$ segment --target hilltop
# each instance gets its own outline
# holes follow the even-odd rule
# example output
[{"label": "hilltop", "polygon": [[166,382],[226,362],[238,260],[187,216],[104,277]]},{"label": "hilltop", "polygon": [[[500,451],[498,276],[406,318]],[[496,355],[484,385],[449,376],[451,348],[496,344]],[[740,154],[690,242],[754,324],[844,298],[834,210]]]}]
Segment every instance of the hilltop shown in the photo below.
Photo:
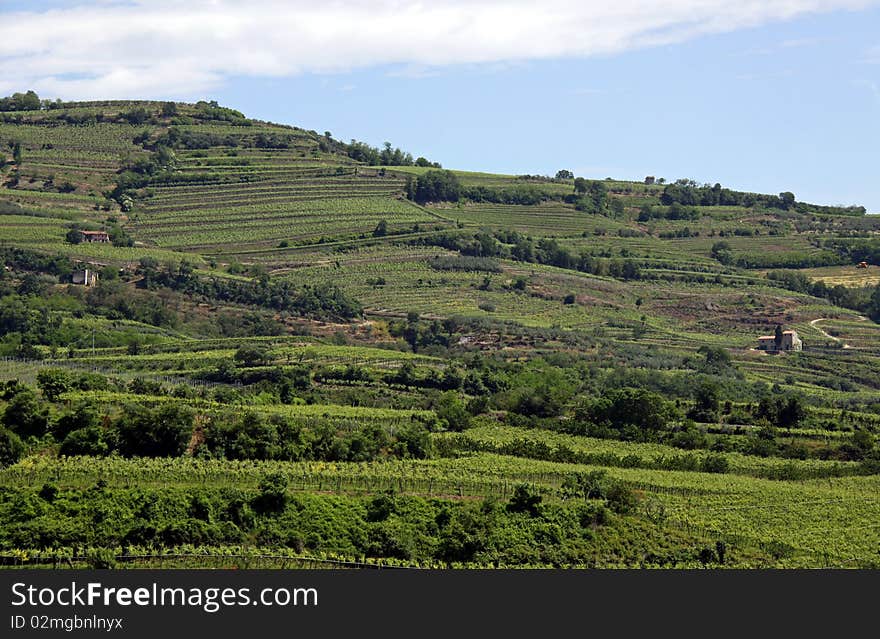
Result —
[{"label": "hilltop", "polygon": [[[0,500],[0,551],[81,545],[123,556],[122,549],[203,546],[208,556],[222,556],[225,547],[248,544],[295,554],[335,553],[345,558],[496,565],[872,565],[876,560],[877,489],[880,368],[880,221],[862,208],[801,203],[793,192],[748,193],[687,179],[630,181],[578,176],[563,168],[553,175],[507,175],[458,171],[389,144],[381,148],[287,125],[259,121],[214,102],[43,102],[33,93],[0,100],[0,250],[6,267],[0,280],[0,381],[7,382],[0,400],[0,483],[9,489]],[[106,498],[140,523],[86,530],[83,517],[105,499],[86,489],[99,480],[108,485]],[[797,331],[805,349],[767,353],[757,343],[778,330]],[[15,495],[40,500],[42,517],[34,525],[16,515]],[[77,506],[67,513],[39,492],[44,481]],[[150,498],[173,504],[157,519],[138,514]],[[75,283],[85,268],[99,277],[92,287]],[[178,506],[196,488],[202,505]],[[303,513],[324,513],[315,529]]]}]

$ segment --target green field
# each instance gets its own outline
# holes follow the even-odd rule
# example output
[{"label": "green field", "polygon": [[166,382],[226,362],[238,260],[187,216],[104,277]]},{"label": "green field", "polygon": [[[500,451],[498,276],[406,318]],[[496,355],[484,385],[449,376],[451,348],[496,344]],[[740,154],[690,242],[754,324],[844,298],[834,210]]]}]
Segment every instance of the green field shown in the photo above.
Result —
[{"label": "green field", "polygon": [[[128,562],[151,567],[313,566],[333,563],[430,567],[875,568],[880,564],[880,407],[880,284],[876,217],[758,194],[735,194],[734,203],[707,200],[709,188],[684,182],[691,204],[663,184],[500,174],[382,163],[381,151],[290,126],[260,122],[211,103],[106,102],[19,113],[0,122],[0,144],[19,147],[20,158],[0,168],[0,559],[8,563],[89,567]],[[796,330],[804,350],[769,353],[757,349],[759,337],[774,333]],[[111,243],[77,242],[77,230],[105,230]],[[86,267],[100,275],[95,286],[74,285],[73,273]]]}]

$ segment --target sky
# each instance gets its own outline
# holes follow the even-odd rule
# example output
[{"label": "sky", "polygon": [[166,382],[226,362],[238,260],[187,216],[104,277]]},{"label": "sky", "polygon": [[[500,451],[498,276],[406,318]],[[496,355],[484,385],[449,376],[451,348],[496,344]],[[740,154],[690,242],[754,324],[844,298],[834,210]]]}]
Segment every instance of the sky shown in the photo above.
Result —
[{"label": "sky", "polygon": [[551,2],[481,0],[280,2],[276,0],[140,0],[134,1],[0,0],[0,96],[33,88],[44,98],[216,100],[251,117],[332,133],[339,140],[358,139],[380,147],[385,141],[450,168],[517,174],[554,174],[561,168],[589,178],[643,179],[647,174],[672,180],[686,178],[757,192],[793,191],[799,200],[824,204],[865,205],[870,213],[880,213],[880,0],[636,0]]}]

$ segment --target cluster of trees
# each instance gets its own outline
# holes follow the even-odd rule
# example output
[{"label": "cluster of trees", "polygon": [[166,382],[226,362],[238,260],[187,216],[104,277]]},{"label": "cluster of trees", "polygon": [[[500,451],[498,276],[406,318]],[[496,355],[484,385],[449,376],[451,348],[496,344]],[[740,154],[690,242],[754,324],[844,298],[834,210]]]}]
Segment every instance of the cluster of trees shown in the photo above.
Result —
[{"label": "cluster of trees", "polygon": [[267,418],[256,413],[249,412],[235,420],[213,422],[205,431],[205,453],[198,454],[238,460],[251,459],[293,461],[310,460],[364,462],[387,458],[425,458],[431,455],[432,445],[429,432],[423,423],[413,422],[394,429],[393,434],[381,426],[373,424],[359,424],[318,419],[305,426],[274,416]]},{"label": "cluster of trees", "polygon": [[593,214],[603,214],[609,202],[607,186],[603,182],[595,180],[589,180],[579,177],[574,179],[575,206],[577,210]]},{"label": "cluster of trees", "polygon": [[263,307],[295,313],[299,315],[322,319],[350,319],[362,315],[362,305],[335,285],[327,283],[314,285],[306,284],[299,287],[290,281],[282,280],[271,281],[267,274],[250,281],[231,280],[227,278],[204,278],[196,276],[192,265],[185,261],[180,263],[176,269],[160,264],[155,259],[147,257],[140,260],[138,272],[142,277],[140,285],[146,288],[164,287],[191,295],[199,295],[209,299]]},{"label": "cluster of trees", "polygon": [[440,256],[433,258],[428,261],[429,266],[437,270],[461,271],[476,272],[499,273],[503,271],[502,270],[499,262],[491,257],[467,255],[464,254],[459,256]]},{"label": "cluster of trees", "polygon": [[702,543],[685,537],[672,548],[658,527],[648,521],[633,522],[626,516],[638,502],[625,486],[609,478],[591,476],[567,486],[565,501],[547,500],[543,491],[534,485],[518,484],[509,498],[488,497],[481,500],[453,500],[401,495],[390,490],[361,496],[294,493],[290,490],[290,477],[274,471],[260,478],[256,488],[121,488],[100,483],[80,490],[49,484],[5,490],[0,496],[0,516],[4,522],[0,535],[0,549],[87,549],[92,567],[116,567],[117,553],[146,554],[169,547],[226,546],[289,549],[297,555],[327,555],[397,559],[432,565],[511,566],[643,566],[647,560],[651,565],[700,565]]},{"label": "cluster of trees", "polygon": [[724,265],[734,265],[741,268],[793,268],[807,268],[836,265],[844,262],[840,255],[827,250],[821,251],[802,251],[776,252],[770,251],[735,254],[729,242],[721,240],[711,245],[710,256]]},{"label": "cluster of trees", "polygon": [[432,170],[415,177],[411,176],[407,178],[405,189],[407,198],[422,204],[429,202],[457,202],[462,196],[462,188],[457,176],[450,170]]},{"label": "cluster of trees", "polygon": [[795,195],[788,191],[776,195],[751,193],[731,190],[718,183],[700,185],[689,179],[680,179],[673,183],[666,185],[661,196],[661,203],[668,206],[676,203],[687,206],[735,206],[772,208],[786,211],[793,210],[802,213],[819,213],[843,215],[864,215],[866,211],[865,207],[857,206],[841,207],[835,206],[821,206],[796,201]]},{"label": "cluster of trees", "polygon": [[677,202],[674,202],[665,208],[654,206],[645,206],[641,207],[638,219],[639,222],[646,222],[655,219],[682,220],[697,220],[701,217],[698,210],[692,207],[685,206]]},{"label": "cluster of trees", "polygon": [[874,320],[880,322],[880,285],[857,287],[848,287],[841,285],[829,286],[822,280],[814,280],[799,272],[791,270],[778,270],[768,272],[767,278],[790,290],[826,299],[834,305],[855,310],[868,315]]},{"label": "cluster of trees", "polygon": [[31,89],[24,93],[17,93],[0,99],[0,111],[32,111],[41,109],[42,103],[38,95]]},{"label": "cluster of trees", "polygon": [[673,421],[680,418],[680,414],[673,403],[666,400],[659,394],[641,388],[622,388],[609,391],[595,400],[587,401],[576,409],[575,416],[577,421],[587,425],[588,430],[592,433],[613,433],[613,437],[626,440],[649,441],[658,439],[658,434],[668,429]]},{"label": "cluster of trees", "polygon": [[510,186],[485,186],[481,185],[463,186],[453,171],[439,171],[428,171],[419,176],[411,176],[407,178],[405,189],[407,198],[422,204],[430,202],[456,202],[463,200],[481,203],[492,203],[514,205],[534,205],[558,196],[546,192],[538,186],[531,184],[514,184]]},{"label": "cluster of trees", "polygon": [[[195,117],[201,119],[205,120],[225,122],[232,125],[241,126],[250,126],[252,123],[240,112],[234,109],[220,106],[215,100],[210,101],[198,101],[195,105]],[[176,107],[170,113],[167,106],[163,108],[163,115],[176,115]]]},{"label": "cluster of trees", "polygon": [[[25,250],[8,248],[0,251],[0,261],[14,269],[10,272],[0,270],[0,353],[38,360],[42,355],[35,345],[45,345],[55,349],[78,344],[82,346],[87,336],[90,345],[95,337],[90,326],[85,322],[64,320],[72,314],[74,318],[84,318],[87,314],[102,315],[111,319],[131,319],[161,326],[172,326],[177,316],[156,296],[134,295],[113,278],[119,274],[111,267],[102,270],[101,285],[86,290],[79,287],[49,296],[50,287],[59,281],[69,281],[75,267],[67,257],[40,255]],[[132,329],[120,328],[110,332],[98,331],[96,342],[98,346],[121,345],[138,336]]]},{"label": "cluster of trees", "polygon": [[126,404],[113,411],[84,400],[65,410],[53,405],[64,392],[109,387],[107,380],[95,375],[77,375],[62,369],[43,369],[37,377],[44,400],[29,388],[14,382],[6,383],[0,395],[8,403],[0,419],[0,465],[15,463],[24,450],[22,440],[49,438],[58,443],[60,455],[81,455],[104,456],[114,452],[127,457],[176,457],[188,452],[198,456],[231,459],[280,460],[371,461],[385,457],[422,458],[431,455],[432,447],[427,425],[417,421],[395,428],[393,433],[378,425],[365,425],[319,418],[303,423],[295,423],[278,416],[267,417],[250,411],[240,415],[216,415],[201,424],[203,436],[195,446],[193,436],[196,414],[181,402],[163,403],[153,407],[137,404]]},{"label": "cluster of trees", "polygon": [[385,142],[381,149],[373,147],[368,144],[353,139],[347,144],[333,140],[328,131],[319,141],[321,151],[330,152],[341,152],[353,159],[371,166],[412,166],[441,168],[441,163],[432,162],[421,156],[415,159],[410,153],[403,151],[399,148],[393,148],[390,142]]},{"label": "cluster of trees", "polygon": [[632,259],[608,259],[596,257],[585,250],[576,255],[552,238],[541,238],[537,241],[516,231],[502,230],[493,233],[481,232],[472,235],[465,233],[445,233],[414,239],[415,243],[424,243],[458,251],[464,256],[511,259],[523,262],[552,265],[561,268],[599,275],[603,275],[628,280],[636,280],[642,277],[640,264]]},{"label": "cluster of trees", "polygon": [[229,134],[220,134],[204,131],[185,130],[172,126],[154,142],[154,146],[162,146],[179,149],[206,149],[217,146],[238,147],[242,139],[240,136]]},{"label": "cluster of trees", "polygon": [[552,196],[537,186],[529,184],[518,184],[510,187],[487,186],[478,186],[462,187],[461,192],[461,197],[476,203],[491,203],[511,205],[535,205],[552,198]]},{"label": "cluster of trees", "polygon": [[120,169],[117,175],[114,188],[104,193],[104,196],[119,203],[123,211],[131,210],[134,195],[136,190],[173,173],[177,166],[177,159],[172,149],[165,145],[159,145],[149,156],[136,159]]},{"label": "cluster of trees", "polygon": [[796,203],[794,194],[790,192],[783,192],[778,195],[757,194],[735,191],[723,187],[718,183],[711,185],[706,184],[701,186],[692,180],[686,179],[680,179],[675,182],[666,186],[661,195],[661,203],[668,206],[674,203],[692,206],[741,206],[750,207],[759,206],[787,210],[792,209]]},{"label": "cluster of trees", "polygon": [[834,238],[825,241],[824,246],[837,251],[846,263],[856,264],[863,261],[876,265],[880,265],[880,240],[876,239],[866,239]]}]

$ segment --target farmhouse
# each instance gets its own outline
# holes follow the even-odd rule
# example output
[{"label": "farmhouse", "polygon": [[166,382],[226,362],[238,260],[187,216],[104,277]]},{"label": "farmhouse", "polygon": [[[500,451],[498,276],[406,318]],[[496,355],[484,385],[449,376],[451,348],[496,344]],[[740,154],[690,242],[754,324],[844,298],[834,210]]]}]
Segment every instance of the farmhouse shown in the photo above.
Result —
[{"label": "farmhouse", "polygon": [[74,271],[72,275],[72,280],[73,284],[88,286],[94,286],[98,280],[98,275],[96,271],[87,268],[86,269]]},{"label": "farmhouse", "polygon": [[781,342],[777,347],[775,335],[764,336],[758,337],[758,349],[769,352],[790,351],[799,351],[803,350],[803,344],[796,331],[790,330],[782,332],[782,338]]},{"label": "farmhouse", "polygon": [[110,239],[108,233],[105,231],[82,231],[82,242],[92,242],[109,243]]}]

